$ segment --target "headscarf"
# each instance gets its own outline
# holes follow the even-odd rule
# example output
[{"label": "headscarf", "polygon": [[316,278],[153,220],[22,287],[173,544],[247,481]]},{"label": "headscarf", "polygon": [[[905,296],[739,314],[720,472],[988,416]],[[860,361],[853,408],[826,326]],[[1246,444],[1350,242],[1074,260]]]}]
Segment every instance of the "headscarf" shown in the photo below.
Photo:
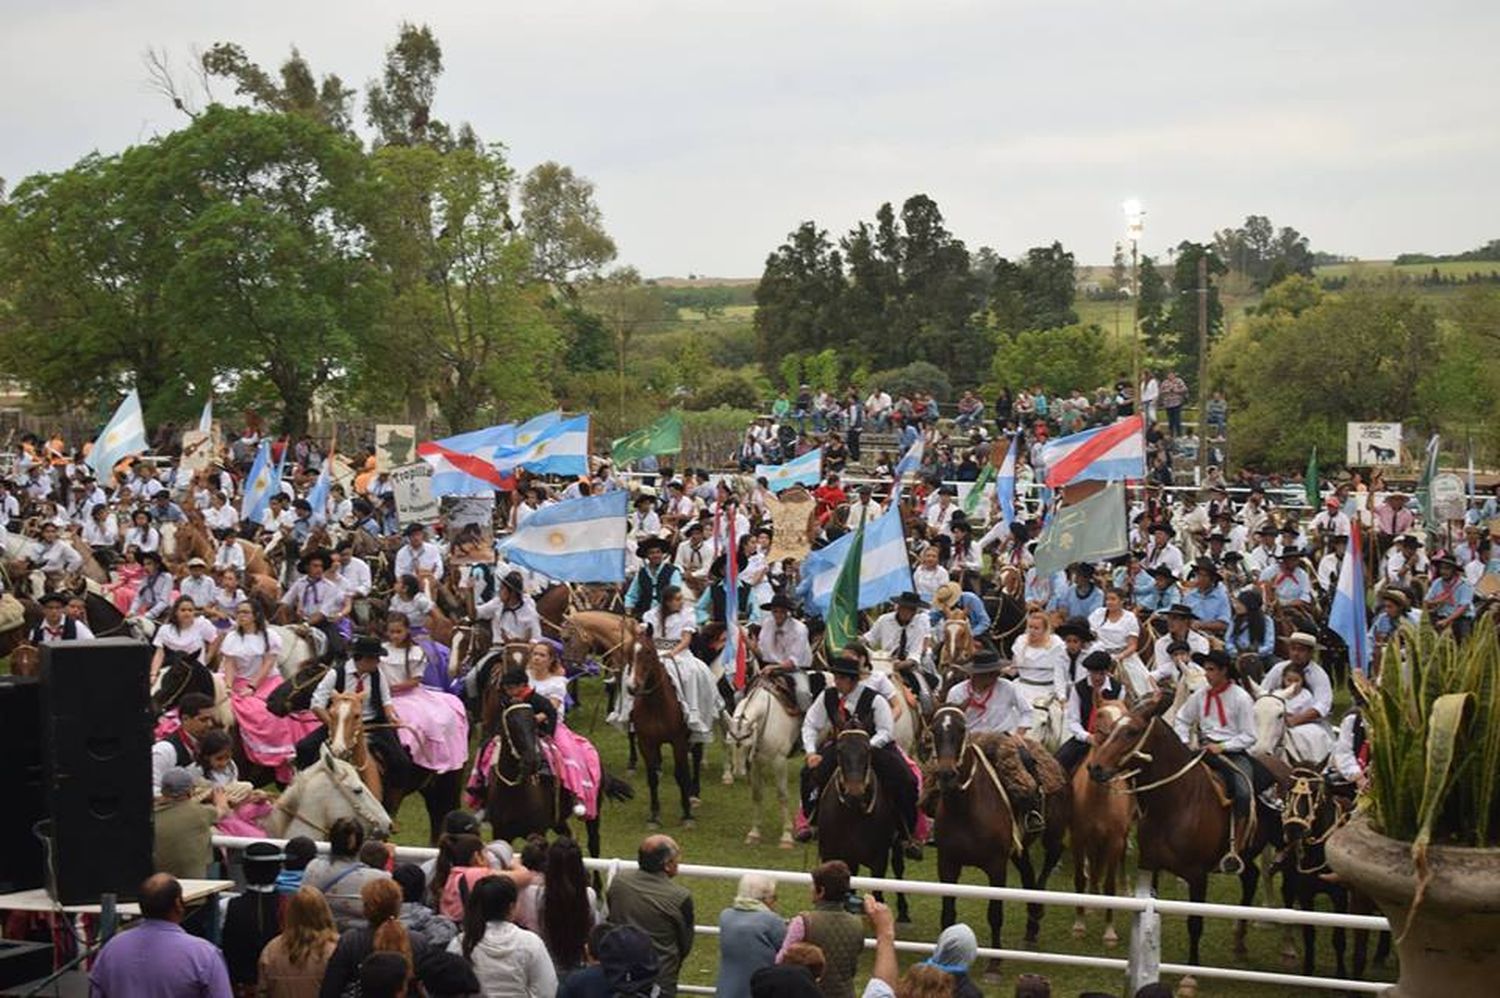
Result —
[{"label": "headscarf", "polygon": [[951,974],[965,974],[977,955],[977,940],[972,928],[962,923],[956,923],[943,931],[939,936],[932,956],[923,962]]}]

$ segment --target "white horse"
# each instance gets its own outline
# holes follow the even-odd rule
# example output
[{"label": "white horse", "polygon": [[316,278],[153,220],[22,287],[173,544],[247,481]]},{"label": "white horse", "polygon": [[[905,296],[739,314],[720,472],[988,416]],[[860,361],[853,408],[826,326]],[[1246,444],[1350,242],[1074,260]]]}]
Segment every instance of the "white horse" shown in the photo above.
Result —
[{"label": "white horse", "polygon": [[[917,725],[914,710],[909,703],[902,702],[898,713],[893,709],[895,714],[893,728],[895,741],[910,758],[916,758],[917,735]],[[896,686],[899,700],[904,686],[895,679],[893,654],[873,649],[870,655],[873,670],[888,675]]]},{"label": "white horse", "polygon": [[727,726],[726,736],[735,774],[747,777],[751,787],[752,801],[751,827],[745,838],[746,844],[755,845],[761,842],[760,819],[765,779],[768,772],[775,783],[783,830],[779,842],[781,849],[793,848],[792,817],[789,805],[787,779],[788,759],[800,736],[802,718],[789,712],[767,686],[757,683],[738,704]]},{"label": "white horse", "polygon": [[1320,722],[1291,726],[1286,725],[1289,697],[1296,694],[1289,690],[1278,690],[1255,699],[1254,707],[1257,739],[1252,749],[1252,753],[1277,756],[1294,768],[1306,768],[1321,772],[1326,764],[1334,744],[1334,735],[1328,724]]},{"label": "white horse", "polygon": [[1163,717],[1164,722],[1170,725],[1193,692],[1207,685],[1206,676],[1201,666],[1188,661],[1180,667],[1178,678],[1175,685],[1173,702]]},{"label": "white horse", "polygon": [[329,827],[339,818],[352,818],[359,821],[368,834],[389,835],[392,821],[380,800],[369,792],[355,766],[338,758],[325,744],[318,763],[298,773],[291,785],[280,797],[264,823],[268,835],[288,838],[303,834],[318,840],[327,840]]},{"label": "white horse", "polygon": [[273,624],[268,624],[267,629],[279,636],[281,648],[278,656],[277,667],[283,677],[289,680],[295,677],[298,671],[321,658],[325,639],[322,632],[310,629],[306,633],[312,635],[311,640],[297,627]]}]

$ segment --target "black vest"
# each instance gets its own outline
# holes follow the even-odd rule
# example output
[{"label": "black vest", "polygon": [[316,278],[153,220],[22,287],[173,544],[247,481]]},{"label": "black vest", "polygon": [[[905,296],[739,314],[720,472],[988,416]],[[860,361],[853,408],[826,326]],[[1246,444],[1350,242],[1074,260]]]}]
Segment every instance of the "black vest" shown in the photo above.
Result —
[{"label": "black vest", "polygon": [[[723,582],[714,582],[710,590],[710,621],[722,623],[727,623],[725,611],[726,607],[725,588]],[[747,614],[749,607],[749,599],[750,587],[742,581],[738,588],[738,606],[736,618],[741,619]]]},{"label": "black vest", "polygon": [[[1087,726],[1089,716],[1093,708],[1093,689],[1089,679],[1085,678],[1073,684],[1079,700],[1079,714],[1080,722]],[[1107,679],[1101,692],[1103,701],[1120,700],[1123,694],[1123,685],[1119,680],[1111,676]]]},{"label": "black vest", "polygon": [[265,945],[279,934],[281,929],[280,900],[276,893],[247,892],[227,902],[222,930],[222,947],[231,982],[238,985],[252,984],[257,980],[259,954]]},{"label": "black vest", "polygon": [[179,767],[190,767],[195,761],[194,755],[182,739],[182,731],[178,729],[169,734],[164,740],[173,747],[176,756],[175,765]]},{"label": "black vest", "polygon": [[873,705],[876,695],[874,691],[868,687],[861,688],[852,717],[841,717],[840,706],[841,697],[836,687],[830,686],[823,691],[823,703],[830,727],[835,734],[850,727],[858,728],[874,735],[875,727],[873,712]]},{"label": "black vest", "polygon": [[657,575],[653,576],[649,565],[642,565],[638,570],[637,577],[638,589],[636,601],[632,608],[638,619],[651,609],[657,598],[657,592],[660,580],[663,575],[669,576],[672,569],[671,563],[663,561],[657,570]]},{"label": "black vest", "polygon": [[[377,673],[371,674],[370,682],[370,701],[377,718],[382,717],[384,705],[381,693],[381,684],[377,678],[378,674],[378,669]],[[347,667],[339,666],[336,670],[334,687],[336,691],[341,693],[345,692],[345,685],[347,678]]]},{"label": "black vest", "polygon": [[[62,635],[63,639],[68,641],[77,640],[76,619],[65,615],[63,620]],[[32,644],[41,645],[47,629],[45,622],[39,624],[32,630],[30,640]]]}]

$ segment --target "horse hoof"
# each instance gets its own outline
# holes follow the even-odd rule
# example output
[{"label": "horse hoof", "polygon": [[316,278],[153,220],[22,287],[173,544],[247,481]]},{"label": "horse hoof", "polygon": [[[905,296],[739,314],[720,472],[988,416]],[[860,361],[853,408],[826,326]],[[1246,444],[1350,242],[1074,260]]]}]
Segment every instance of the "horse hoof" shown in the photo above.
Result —
[{"label": "horse hoof", "polygon": [[721,781],[724,786],[732,786],[736,780],[732,773],[726,773],[722,776]]},{"label": "horse hoof", "polygon": [[681,827],[685,829],[692,829],[696,827],[696,822],[694,818],[690,817],[684,817]]},{"label": "horse hoof", "polygon": [[1083,939],[1086,934],[1086,923],[1081,919],[1077,919],[1073,924],[1071,930],[1072,937],[1075,939]]},{"label": "horse hoof", "polygon": [[1113,926],[1109,926],[1105,931],[1103,938],[1103,944],[1106,949],[1114,949],[1118,947],[1119,943],[1119,937]]},{"label": "horse hoof", "polygon": [[779,840],[779,848],[786,850],[790,850],[794,848],[795,844],[795,839],[789,834],[784,833]]},{"label": "horse hoof", "polygon": [[752,831],[748,833],[745,838],[745,844],[752,846],[761,844],[761,836],[759,832]]}]

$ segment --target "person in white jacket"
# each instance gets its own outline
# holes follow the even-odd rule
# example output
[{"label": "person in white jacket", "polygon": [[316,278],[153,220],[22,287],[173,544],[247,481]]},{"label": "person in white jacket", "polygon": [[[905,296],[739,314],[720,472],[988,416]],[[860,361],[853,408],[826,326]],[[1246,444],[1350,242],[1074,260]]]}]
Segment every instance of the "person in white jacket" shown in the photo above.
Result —
[{"label": "person in white jacket", "polygon": [[540,936],[510,921],[518,895],[516,884],[507,876],[497,875],[478,880],[469,892],[462,933],[449,944],[448,951],[460,955],[469,962],[480,984],[480,993],[487,998],[554,998],[559,982],[550,956]]}]

